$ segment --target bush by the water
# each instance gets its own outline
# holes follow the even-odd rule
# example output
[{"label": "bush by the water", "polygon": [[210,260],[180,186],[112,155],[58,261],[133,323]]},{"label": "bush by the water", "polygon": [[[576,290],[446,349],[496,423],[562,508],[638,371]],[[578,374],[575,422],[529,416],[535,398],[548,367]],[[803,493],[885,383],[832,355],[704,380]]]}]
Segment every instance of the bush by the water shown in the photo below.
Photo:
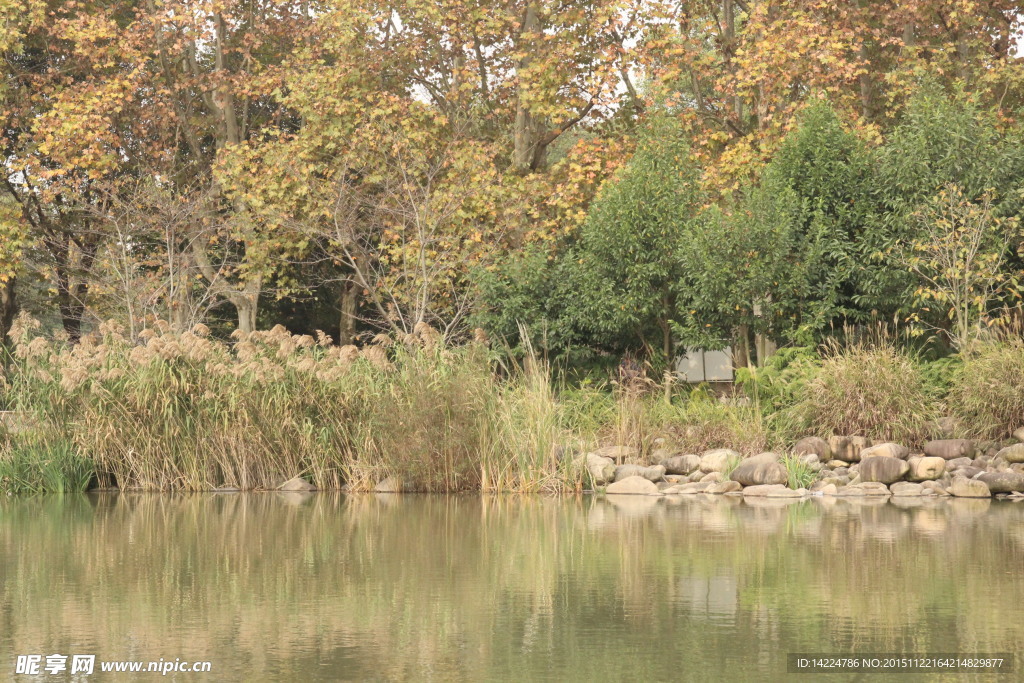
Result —
[{"label": "bush by the water", "polygon": [[1017,337],[996,342],[992,341],[978,345],[964,356],[962,363],[953,374],[949,402],[951,411],[966,428],[969,434],[995,439],[1002,439],[1015,430],[1024,427],[1024,339]]},{"label": "bush by the water", "polygon": [[927,427],[936,415],[937,406],[924,378],[921,365],[889,342],[882,341],[876,344],[857,342],[843,349],[834,344],[826,350],[825,356],[813,377],[801,386],[794,410],[805,426],[813,432],[823,434],[853,434],[866,436],[876,440],[892,440],[916,443],[927,437]]}]

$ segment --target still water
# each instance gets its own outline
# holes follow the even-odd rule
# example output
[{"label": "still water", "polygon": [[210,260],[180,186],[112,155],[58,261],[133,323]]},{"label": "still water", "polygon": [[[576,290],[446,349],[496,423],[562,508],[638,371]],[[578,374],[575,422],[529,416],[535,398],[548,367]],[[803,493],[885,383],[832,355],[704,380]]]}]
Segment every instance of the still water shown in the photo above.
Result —
[{"label": "still water", "polygon": [[[730,497],[576,498],[263,493],[207,495],[128,494],[0,499],[0,679],[31,680],[14,674],[17,654],[94,653],[98,660],[210,661],[211,674],[95,674],[78,680],[631,680],[788,680],[786,653],[940,653],[1015,652],[1024,639],[1024,504],[983,500],[852,501],[848,500],[748,501]],[[910,675],[909,680],[963,677]],[[830,680],[856,680],[856,674],[840,674]],[[68,679],[43,673],[38,680]]]}]

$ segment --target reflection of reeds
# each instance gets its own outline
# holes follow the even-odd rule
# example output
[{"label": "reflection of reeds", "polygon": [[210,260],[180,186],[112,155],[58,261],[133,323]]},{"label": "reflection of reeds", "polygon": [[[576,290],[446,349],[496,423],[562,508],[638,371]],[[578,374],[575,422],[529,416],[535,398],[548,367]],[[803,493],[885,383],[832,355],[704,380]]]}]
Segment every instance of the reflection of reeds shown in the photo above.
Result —
[{"label": "reflection of reeds", "polygon": [[318,495],[296,505],[275,495],[122,495],[0,498],[0,648],[10,652],[68,652],[71,645],[112,658],[172,656],[202,654],[224,671],[234,666],[267,672],[270,665],[298,671],[346,645],[346,678],[402,679],[426,677],[465,680],[504,678],[545,679],[556,665],[561,678],[606,680],[608,668],[629,662],[652,680],[670,679],[684,656],[688,671],[719,671],[724,658],[778,673],[788,652],[1012,651],[1024,636],[1016,602],[1000,598],[1024,591],[1024,577],[1016,569],[1024,560],[1024,506],[988,502],[984,514],[936,500],[914,509],[839,500],[827,509],[813,500],[760,509],[732,499],[691,497],[671,506],[660,500],[643,513],[600,498]]}]

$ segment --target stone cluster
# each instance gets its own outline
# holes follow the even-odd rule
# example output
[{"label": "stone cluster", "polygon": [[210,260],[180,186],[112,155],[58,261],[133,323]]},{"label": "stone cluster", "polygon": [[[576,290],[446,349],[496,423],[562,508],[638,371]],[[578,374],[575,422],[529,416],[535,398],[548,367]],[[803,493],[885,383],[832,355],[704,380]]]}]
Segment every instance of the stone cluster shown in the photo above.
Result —
[{"label": "stone cluster", "polygon": [[747,457],[727,448],[709,450],[697,455],[662,447],[650,454],[654,464],[641,464],[638,449],[615,445],[584,454],[583,462],[594,485],[610,495],[714,494],[787,498],[810,496],[949,496],[974,498],[1005,497],[1024,500],[1024,431],[1014,434],[1017,443],[1002,444],[980,443],[965,439],[930,440],[917,450],[893,442],[875,443],[863,436],[806,437],[795,444],[788,456],[800,464],[805,472],[813,472],[813,481],[805,488],[789,488],[789,473],[781,455],[769,452]]}]

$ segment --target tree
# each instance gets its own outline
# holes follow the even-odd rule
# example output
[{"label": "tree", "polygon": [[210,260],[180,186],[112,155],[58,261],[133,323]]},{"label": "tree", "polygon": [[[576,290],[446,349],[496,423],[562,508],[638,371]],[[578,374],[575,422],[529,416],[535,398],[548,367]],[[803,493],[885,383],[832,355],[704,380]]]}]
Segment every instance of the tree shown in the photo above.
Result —
[{"label": "tree", "polygon": [[580,232],[578,245],[569,253],[574,274],[568,282],[578,301],[570,315],[578,328],[592,335],[597,342],[612,348],[643,346],[658,350],[668,361],[674,350],[671,322],[678,318],[688,294],[677,287],[685,274],[677,257],[679,245],[702,202],[699,169],[693,164],[683,131],[669,113],[653,119],[641,135],[637,151],[613,182],[609,182],[597,197]]},{"label": "tree", "polygon": [[[1007,258],[1020,238],[1020,222],[1017,216],[1002,218],[994,215],[990,194],[984,194],[979,202],[969,201],[961,188],[953,183],[944,187],[917,215],[922,228],[905,253],[905,263],[918,279],[919,285],[914,292],[916,301],[926,310],[933,305],[938,307],[951,329],[942,328],[956,349],[964,349],[978,336],[984,319],[990,314],[997,302],[1020,304],[1021,292],[1020,274],[1005,271]],[[912,320],[924,323],[923,316],[914,313]]]}]

